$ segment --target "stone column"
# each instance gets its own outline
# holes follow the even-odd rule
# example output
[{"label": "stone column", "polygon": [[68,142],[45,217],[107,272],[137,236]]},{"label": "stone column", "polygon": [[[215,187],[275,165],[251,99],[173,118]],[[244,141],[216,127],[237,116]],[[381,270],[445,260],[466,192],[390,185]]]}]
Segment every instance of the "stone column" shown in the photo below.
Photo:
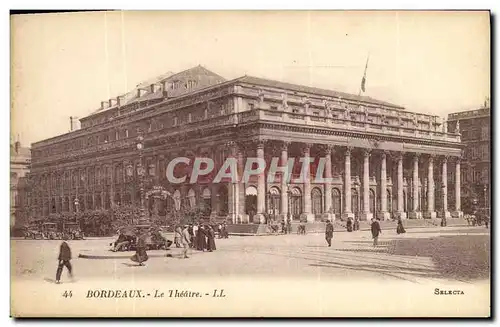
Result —
[{"label": "stone column", "polygon": [[308,222],[314,222],[314,216],[311,211],[311,186],[310,167],[309,161],[311,144],[306,144],[303,149],[304,162],[302,163],[307,166],[303,170],[304,174],[303,199],[304,201],[303,212],[301,215],[301,220],[305,220]]},{"label": "stone column", "polygon": [[386,152],[382,152],[381,157],[381,161],[380,184],[380,190],[381,208],[380,212],[378,214],[378,218],[382,220],[386,220],[390,219],[390,214],[387,210],[387,163],[386,165],[387,159],[387,154]]},{"label": "stone column", "polygon": [[461,210],[461,175],[460,158],[456,158],[455,175],[455,209],[453,213],[453,217],[456,218],[461,218],[463,217],[463,213]]},{"label": "stone column", "polygon": [[418,166],[419,160],[419,155],[418,153],[414,155],[413,160],[413,186],[412,184],[413,192],[412,196],[413,198],[413,203],[412,212],[410,212],[410,218],[417,219],[421,219],[422,215],[421,211],[419,207],[419,164]]},{"label": "stone column", "polygon": [[239,144],[238,147],[237,161],[238,169],[238,176],[239,186],[238,190],[239,206],[238,208],[240,223],[250,223],[249,218],[245,211],[246,201],[245,203],[246,198],[245,191],[245,185],[242,179],[243,174],[244,170],[244,160],[245,148],[243,144]]},{"label": "stone column", "polygon": [[[257,196],[257,214],[253,218],[254,223],[261,223],[261,224],[265,223],[265,219],[264,215],[265,211],[265,198],[266,196],[265,173],[263,172],[258,175]],[[261,141],[257,143],[256,152],[259,159],[265,160],[264,151],[265,142]]]},{"label": "stone column", "polygon": [[344,207],[345,209],[342,215],[342,219],[353,218],[355,217],[351,210],[351,153],[352,147],[347,147],[345,154],[345,159],[344,178],[345,176],[344,185]]},{"label": "stone column", "polygon": [[[237,180],[232,180],[227,184],[228,190],[228,198],[229,214],[232,224],[236,224],[239,219],[238,217],[239,199],[239,184]],[[235,141],[231,141],[226,144],[230,150],[230,157],[236,159],[238,151]],[[239,178],[238,172],[236,172],[236,178]]]},{"label": "stone column", "polygon": [[426,212],[425,215],[426,218],[436,218],[435,206],[434,197],[434,189],[433,162],[434,159],[432,155],[429,157],[428,166],[428,178],[427,197],[428,207]]},{"label": "stone column", "polygon": [[[110,206],[111,208],[114,207],[114,195],[115,173],[115,165],[114,163],[110,163],[111,169],[111,180],[109,193],[110,197]],[[144,167],[145,169],[145,174],[144,178],[146,176],[148,171],[148,167]],[[140,200],[143,201],[143,199]]]},{"label": "stone column", "polygon": [[369,176],[369,164],[370,152],[368,149],[364,149],[363,152],[363,210],[361,216],[361,220],[371,220],[373,217],[373,213],[370,212],[370,200],[369,196],[370,192],[370,188],[369,183],[370,183]]},{"label": "stone column", "polygon": [[[288,216],[288,184],[286,178],[287,176],[283,173],[282,172],[281,181],[281,215],[281,219],[287,220]],[[290,143],[288,142],[283,142],[281,149],[281,166],[285,166],[287,165],[288,157],[288,147]]]},{"label": "stone column", "polygon": [[447,169],[448,157],[444,156],[442,163],[442,201],[443,205],[442,212],[442,217],[449,218],[451,218],[450,211],[449,213],[448,206],[448,200],[447,195],[448,197],[448,192],[447,183],[448,185],[447,178]]},{"label": "stone column", "polygon": [[325,206],[324,211],[325,213],[324,218],[332,221],[335,220],[335,215],[332,211],[332,185],[331,181],[332,175],[332,166],[331,161],[332,151],[333,145],[327,145],[325,149],[325,167],[324,200]]},{"label": "stone column", "polygon": [[403,155],[402,153],[398,153],[396,158],[397,164],[397,197],[398,201],[397,206],[397,214],[402,218],[400,219],[405,219],[406,217],[406,212],[404,212],[403,199],[403,187],[404,189],[403,182],[404,184],[403,177]]}]

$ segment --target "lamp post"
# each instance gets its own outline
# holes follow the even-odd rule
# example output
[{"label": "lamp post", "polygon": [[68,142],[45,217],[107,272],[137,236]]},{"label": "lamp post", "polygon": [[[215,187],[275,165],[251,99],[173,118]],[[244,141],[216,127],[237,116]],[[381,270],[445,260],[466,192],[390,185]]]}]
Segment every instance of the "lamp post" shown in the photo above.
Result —
[{"label": "lamp post", "polygon": [[76,196],[74,200],[74,205],[76,213],[80,212],[79,211],[79,200]]},{"label": "lamp post", "polygon": [[484,193],[484,207],[485,209],[488,208],[487,201],[487,185],[485,184],[483,189]]},{"label": "lamp post", "polygon": [[145,172],[142,161],[143,161],[143,153],[142,153],[144,146],[144,139],[141,133],[141,131],[138,131],[138,135],[136,139],[136,147],[138,151],[139,155],[139,163],[137,169],[137,174],[139,179],[140,201],[140,215],[141,219],[145,219],[144,197],[144,176]]}]

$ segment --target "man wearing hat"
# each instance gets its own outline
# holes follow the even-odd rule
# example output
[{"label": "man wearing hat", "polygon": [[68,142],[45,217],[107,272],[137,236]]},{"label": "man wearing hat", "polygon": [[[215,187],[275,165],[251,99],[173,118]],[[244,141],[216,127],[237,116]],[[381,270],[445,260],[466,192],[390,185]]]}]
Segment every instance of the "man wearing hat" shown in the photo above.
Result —
[{"label": "man wearing hat", "polygon": [[326,228],[325,233],[325,238],[328,244],[328,247],[331,247],[331,241],[333,237],[334,228],[333,225],[330,220],[327,220]]},{"label": "man wearing hat", "polygon": [[63,237],[63,241],[60,246],[60,249],[58,259],[59,262],[56,274],[56,283],[59,284],[63,268],[66,267],[71,278],[73,278],[72,271],[72,266],[70,262],[71,258],[71,250],[69,246],[66,241],[67,241],[67,237],[65,234]]}]

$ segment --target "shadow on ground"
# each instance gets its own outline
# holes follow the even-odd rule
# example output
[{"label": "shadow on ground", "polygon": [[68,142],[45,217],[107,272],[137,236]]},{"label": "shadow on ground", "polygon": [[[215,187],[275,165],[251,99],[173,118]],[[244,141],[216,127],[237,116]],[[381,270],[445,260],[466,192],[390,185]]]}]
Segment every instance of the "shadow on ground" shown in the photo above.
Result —
[{"label": "shadow on ground", "polygon": [[[436,237],[424,238],[419,238],[399,239],[379,244],[386,247],[374,249],[339,249],[339,251],[372,252],[384,252],[390,255],[406,256],[413,257],[430,257],[435,266],[435,269],[438,277],[450,279],[465,280],[469,281],[489,278],[490,274],[490,235],[468,235],[465,237],[462,235],[441,235]],[[358,241],[352,243],[362,244],[371,242]]]}]

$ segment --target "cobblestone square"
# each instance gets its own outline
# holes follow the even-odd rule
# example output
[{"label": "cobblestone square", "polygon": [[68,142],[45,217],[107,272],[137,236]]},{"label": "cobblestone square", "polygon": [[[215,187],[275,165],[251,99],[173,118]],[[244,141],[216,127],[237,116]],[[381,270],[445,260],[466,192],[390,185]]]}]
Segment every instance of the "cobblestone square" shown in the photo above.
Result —
[{"label": "cobblestone square", "polygon": [[[335,233],[332,247],[327,247],[323,234],[261,236],[235,237],[217,240],[217,250],[211,253],[189,250],[190,259],[181,259],[180,250],[174,247],[167,251],[161,250],[149,252],[150,258],[144,267],[138,267],[128,258],[132,252],[119,259],[94,259],[78,258],[79,254],[113,255],[108,249],[111,238],[92,239],[70,242],[74,259],[72,261],[77,281],[91,280],[95,278],[126,279],[181,276],[186,277],[211,276],[232,277],[236,276],[258,278],[267,276],[280,277],[309,277],[330,280],[334,279],[357,280],[367,279],[376,280],[401,280],[413,283],[433,280],[471,283],[478,280],[488,280],[490,264],[489,257],[490,239],[489,230],[483,227],[457,228],[444,229],[440,228],[410,229],[403,235],[398,235],[393,231],[383,231],[378,248],[373,248],[371,234],[367,231]],[[60,241],[12,240],[13,270],[13,280],[53,280],[57,265],[57,254]]]}]

